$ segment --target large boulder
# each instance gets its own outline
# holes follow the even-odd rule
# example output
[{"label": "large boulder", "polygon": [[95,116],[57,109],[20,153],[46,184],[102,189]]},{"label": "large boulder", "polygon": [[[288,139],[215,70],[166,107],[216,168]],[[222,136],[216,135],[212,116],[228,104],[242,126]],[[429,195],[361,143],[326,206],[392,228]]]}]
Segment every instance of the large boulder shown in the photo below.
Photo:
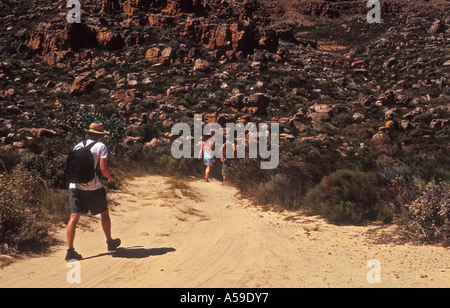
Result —
[{"label": "large boulder", "polygon": [[125,46],[125,42],[124,39],[120,33],[108,31],[109,30],[101,30],[103,31],[99,31],[97,37],[99,46],[101,49],[113,51],[114,50],[119,50]]},{"label": "large boulder", "polygon": [[232,46],[235,51],[241,51],[247,54],[252,53],[257,46],[256,35],[257,37],[257,31],[252,25],[248,23],[236,22],[231,25],[230,27],[232,38]]},{"label": "large boulder", "polygon": [[76,77],[74,81],[70,90],[70,95],[75,96],[79,96],[84,94],[88,94],[92,93],[95,83],[94,79],[91,78],[89,74],[82,76]]},{"label": "large boulder", "polygon": [[168,15],[175,16],[181,16],[184,14],[194,14],[199,16],[203,16],[205,13],[205,8],[203,5],[201,0],[167,0],[167,6],[165,10],[164,10]]}]

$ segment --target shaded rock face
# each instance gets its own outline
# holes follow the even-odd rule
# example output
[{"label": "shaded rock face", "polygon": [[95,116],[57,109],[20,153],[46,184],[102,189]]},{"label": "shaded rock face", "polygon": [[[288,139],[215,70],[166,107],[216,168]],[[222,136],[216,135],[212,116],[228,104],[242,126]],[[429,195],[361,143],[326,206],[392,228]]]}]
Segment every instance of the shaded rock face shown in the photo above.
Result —
[{"label": "shaded rock face", "polygon": [[66,24],[63,30],[59,30],[47,33],[45,28],[41,30],[37,30],[29,41],[28,43],[28,47],[40,54],[45,54],[54,51],[67,50],[78,51],[83,48],[94,48],[98,46],[98,43],[95,30],[94,30],[85,24],[81,23],[75,23],[71,24],[67,23]]},{"label": "shaded rock face", "polygon": [[82,23],[78,24],[74,23],[75,24],[67,24],[62,38],[62,42],[63,47],[59,49],[69,49],[75,51],[77,51],[83,48],[94,48],[97,46],[97,42],[96,35],[95,31],[88,26]]},{"label": "shaded rock face", "polygon": [[250,24],[237,23],[233,23],[230,27],[232,40],[232,46],[235,51],[242,51],[245,53],[252,53],[257,46],[257,42],[255,38],[257,35],[257,30]]},{"label": "shaded rock face", "polygon": [[106,30],[104,31],[99,31],[98,36],[97,34],[98,44],[99,48],[106,50],[119,50],[125,46],[125,42],[124,39],[120,33],[119,33]]},{"label": "shaded rock face", "polygon": [[206,11],[201,0],[168,0],[167,2],[167,6],[165,10],[165,12],[169,15],[174,16],[178,16],[182,14],[186,14],[193,13],[198,16],[204,16],[206,13]]},{"label": "shaded rock face", "polygon": [[167,0],[102,0],[101,11],[107,13],[117,13],[118,11],[122,11],[128,13],[133,13],[133,8],[144,11],[147,11],[152,9],[157,8],[165,7],[167,4]]},{"label": "shaded rock face", "polygon": [[159,13],[160,14],[150,14],[148,18],[149,24],[150,26],[158,28],[170,28],[174,27],[176,23],[176,19],[175,18],[171,16],[167,16]]},{"label": "shaded rock face", "polygon": [[[124,46],[140,46],[151,38],[151,33],[147,34],[137,33],[124,28],[136,25],[148,25],[161,29],[176,28],[181,27],[180,36],[208,48],[226,52],[231,50],[245,54],[251,54],[257,47],[276,54],[279,46],[278,32],[272,29],[260,28],[251,20],[260,6],[256,0],[248,0],[241,2],[190,0],[103,0],[97,7],[93,4],[82,6],[88,11],[95,12],[100,11],[102,15],[91,19],[83,19],[81,23],[67,23],[63,17],[57,22],[39,24],[29,36],[26,45],[37,54],[42,55],[47,64],[54,66],[66,60],[72,56],[60,52],[67,51],[77,52],[83,49],[97,49],[111,51],[121,50]],[[111,26],[118,22],[111,17],[118,14],[128,19],[124,20],[118,29],[111,30]],[[227,22],[232,18],[233,22]]]},{"label": "shaded rock face", "polygon": [[279,38],[277,32],[273,29],[264,29],[262,33],[261,38],[259,42],[260,47],[270,52],[275,53],[278,51],[279,45]]},{"label": "shaded rock face", "polygon": [[[183,31],[182,32],[182,37],[202,44],[212,49],[232,49],[237,52],[241,51],[247,54],[253,53],[253,52],[258,46],[258,40],[259,34],[258,29],[249,23],[237,22],[230,25],[222,24],[217,25],[204,23],[202,19],[192,19],[187,21]],[[272,50],[277,49],[277,44],[272,41],[277,41],[275,32],[271,39],[265,38],[263,39],[263,43]]]},{"label": "shaded rock face", "polygon": [[102,5],[101,7],[102,11],[109,13],[112,13],[122,8],[122,1],[120,0],[104,0],[102,1]]}]

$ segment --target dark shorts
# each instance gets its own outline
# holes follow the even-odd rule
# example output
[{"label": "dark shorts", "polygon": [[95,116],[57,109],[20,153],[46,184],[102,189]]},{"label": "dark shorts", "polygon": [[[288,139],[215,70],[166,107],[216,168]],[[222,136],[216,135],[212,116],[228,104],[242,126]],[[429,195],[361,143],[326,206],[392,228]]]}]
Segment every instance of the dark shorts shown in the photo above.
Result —
[{"label": "dark shorts", "polygon": [[100,189],[92,191],[85,191],[77,189],[71,189],[70,201],[71,213],[86,213],[90,212],[92,215],[96,215],[105,211],[109,208],[107,206],[106,191],[104,188],[100,188]]}]

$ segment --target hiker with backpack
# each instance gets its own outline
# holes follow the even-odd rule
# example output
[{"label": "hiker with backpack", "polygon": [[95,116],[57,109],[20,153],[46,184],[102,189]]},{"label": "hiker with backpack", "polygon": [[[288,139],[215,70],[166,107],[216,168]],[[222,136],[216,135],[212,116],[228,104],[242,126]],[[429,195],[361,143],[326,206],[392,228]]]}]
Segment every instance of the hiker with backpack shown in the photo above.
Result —
[{"label": "hiker with backpack", "polygon": [[101,142],[109,133],[105,129],[103,124],[92,123],[87,131],[85,130],[87,139],[75,146],[73,151],[69,155],[66,166],[66,177],[69,183],[69,187],[71,191],[70,199],[71,215],[67,227],[67,236],[68,248],[65,260],[75,259],[80,261],[82,257],[74,248],[74,239],[77,224],[82,213],[90,212],[93,215],[101,214],[102,229],[106,237],[107,251],[115,251],[121,242],[120,239],[113,239],[111,236],[111,221],[107,204],[106,191],[99,180],[97,172],[98,168],[110,183],[115,180],[109,169],[107,160],[108,156],[108,150],[105,144]]}]

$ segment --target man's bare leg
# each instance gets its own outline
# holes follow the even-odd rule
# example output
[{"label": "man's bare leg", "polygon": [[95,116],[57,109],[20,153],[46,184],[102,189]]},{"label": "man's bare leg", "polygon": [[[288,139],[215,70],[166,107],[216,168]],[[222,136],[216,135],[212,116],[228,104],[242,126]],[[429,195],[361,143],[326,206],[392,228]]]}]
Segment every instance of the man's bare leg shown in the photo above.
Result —
[{"label": "man's bare leg", "polygon": [[107,210],[101,213],[101,217],[102,227],[107,240],[108,241],[112,240],[111,239],[111,221],[109,213],[109,211]]},{"label": "man's bare leg", "polygon": [[72,213],[70,217],[70,219],[67,225],[67,240],[68,248],[70,249],[74,247],[74,240],[76,231],[76,227],[78,222],[81,215],[81,213]]}]

